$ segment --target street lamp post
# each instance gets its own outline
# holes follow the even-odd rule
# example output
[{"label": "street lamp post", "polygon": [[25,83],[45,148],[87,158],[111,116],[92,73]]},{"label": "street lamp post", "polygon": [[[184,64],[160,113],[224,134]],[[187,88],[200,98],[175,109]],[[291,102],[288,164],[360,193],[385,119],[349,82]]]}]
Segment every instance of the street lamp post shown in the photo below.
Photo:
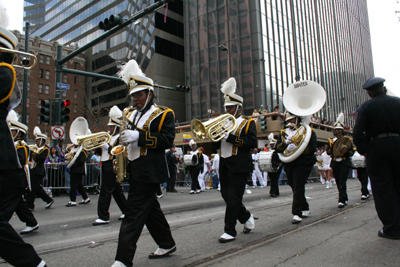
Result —
[{"label": "street lamp post", "polygon": [[227,53],[227,59],[228,63],[227,61],[228,69],[227,69],[228,71],[228,79],[231,75],[230,70],[230,52],[228,48],[224,45],[220,45],[219,48],[222,51],[226,51]]}]

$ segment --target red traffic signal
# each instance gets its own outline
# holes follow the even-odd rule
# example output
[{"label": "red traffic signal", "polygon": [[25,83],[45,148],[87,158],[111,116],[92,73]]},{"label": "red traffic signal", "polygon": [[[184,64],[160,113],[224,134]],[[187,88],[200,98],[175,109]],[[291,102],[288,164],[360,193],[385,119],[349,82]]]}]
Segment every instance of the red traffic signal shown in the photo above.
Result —
[{"label": "red traffic signal", "polygon": [[71,104],[72,103],[68,100],[63,100],[61,104],[62,104],[62,108],[63,106],[64,108],[70,106]]}]

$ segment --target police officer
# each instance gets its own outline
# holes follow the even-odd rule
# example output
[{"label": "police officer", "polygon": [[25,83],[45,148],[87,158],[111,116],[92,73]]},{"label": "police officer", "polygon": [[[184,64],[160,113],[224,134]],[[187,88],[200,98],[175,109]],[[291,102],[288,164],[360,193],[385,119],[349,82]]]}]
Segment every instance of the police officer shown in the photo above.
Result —
[{"label": "police officer", "polygon": [[379,217],[384,227],[378,232],[378,236],[393,239],[400,239],[400,174],[398,170],[398,165],[400,161],[400,123],[398,123],[398,116],[400,113],[400,98],[386,95],[387,90],[384,85],[385,79],[374,77],[367,80],[363,87],[372,99],[368,100],[360,107],[353,133],[354,142],[360,154],[366,156],[366,160],[367,170],[370,178],[376,209]]},{"label": "police officer", "polygon": [[348,138],[344,136],[344,116],[342,112],[338,117],[337,121],[334,126],[334,133],[335,137],[328,139],[329,143],[329,147],[327,151],[327,154],[332,156],[331,166],[336,182],[339,193],[338,204],[338,208],[344,208],[348,201],[347,188],[347,178],[351,168],[351,162],[350,157],[353,156],[354,152],[353,146],[350,138],[349,147],[343,144],[339,147],[340,143],[337,143],[337,149],[339,154],[335,155],[333,149],[336,142],[340,142],[341,138]]},{"label": "police officer", "polygon": [[245,189],[247,179],[252,172],[253,168],[251,149],[257,146],[257,134],[255,122],[251,117],[244,116],[242,112],[243,98],[235,93],[236,89],[236,82],[234,78],[229,78],[222,86],[221,90],[224,94],[224,105],[227,113],[235,117],[237,125],[235,129],[229,133],[225,133],[224,137],[221,141],[212,143],[213,147],[221,150],[220,166],[220,174],[221,194],[226,204],[224,232],[219,238],[219,242],[223,243],[230,242],[236,239],[237,232],[235,228],[237,221],[244,225],[243,233],[248,234],[255,226],[254,221],[254,217],[246,208],[243,204],[243,196]]}]

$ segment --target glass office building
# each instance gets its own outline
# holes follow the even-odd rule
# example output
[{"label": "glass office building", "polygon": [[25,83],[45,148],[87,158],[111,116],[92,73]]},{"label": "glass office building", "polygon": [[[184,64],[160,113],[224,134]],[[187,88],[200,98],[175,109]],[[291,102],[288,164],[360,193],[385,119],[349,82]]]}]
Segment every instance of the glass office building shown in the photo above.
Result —
[{"label": "glass office building", "polygon": [[[107,75],[115,75],[118,71],[117,66],[131,59],[135,59],[141,67],[144,73],[158,84],[171,88],[184,83],[184,47],[183,4],[182,0],[178,0],[169,4],[167,12],[163,8],[145,16],[141,20],[131,24],[105,40],[86,51],[86,70]],[[83,0],[79,1],[71,0],[24,0],[24,20],[31,23],[31,36],[40,36],[43,40],[56,41],[61,44],[83,46],[104,33],[98,27],[99,23],[113,14],[118,14],[125,19],[155,2],[154,0]],[[119,106],[121,110],[127,106],[127,97],[128,89],[124,83],[112,80],[95,78],[86,78],[86,102],[88,114],[99,117],[107,117],[109,108],[114,105]],[[174,109],[178,119],[182,122],[185,118],[185,93],[155,88],[157,98],[156,102]]]},{"label": "glass office building", "polygon": [[[367,98],[366,93],[361,89],[364,82],[374,75],[367,7],[367,0],[354,1],[350,0],[327,1],[307,0],[257,0],[253,1],[235,0],[193,0],[184,2],[185,20],[185,62],[186,82],[191,88],[191,96],[187,98],[187,118],[208,118],[210,112],[223,112],[223,96],[220,90],[221,84],[231,76],[237,80],[237,93],[244,97],[244,110],[247,115],[251,115],[253,110],[262,104],[270,110],[278,104],[283,112],[282,96],[288,85],[298,80],[312,80],[321,84],[327,91],[327,103],[316,116],[335,122],[338,113],[343,112],[347,115],[357,109]],[[352,125],[354,120],[346,120],[347,125]]]}]

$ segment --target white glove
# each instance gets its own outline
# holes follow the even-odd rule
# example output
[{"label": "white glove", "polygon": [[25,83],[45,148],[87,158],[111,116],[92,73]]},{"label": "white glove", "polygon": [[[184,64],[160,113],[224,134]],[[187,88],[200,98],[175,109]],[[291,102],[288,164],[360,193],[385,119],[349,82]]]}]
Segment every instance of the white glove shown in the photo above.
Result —
[{"label": "white glove", "polygon": [[294,144],[289,144],[287,148],[287,151],[291,152],[295,149],[296,149],[297,146]]},{"label": "white glove", "polygon": [[285,141],[286,144],[288,144],[292,142],[293,135],[289,135],[289,137],[288,135]]},{"label": "white glove", "polygon": [[224,135],[225,133],[225,137],[223,137],[223,140],[227,141],[226,140],[228,139],[229,135],[229,133],[225,132]]},{"label": "white glove", "polygon": [[123,130],[120,135],[120,139],[122,143],[132,143],[138,141],[139,137],[139,132],[136,130]]}]

